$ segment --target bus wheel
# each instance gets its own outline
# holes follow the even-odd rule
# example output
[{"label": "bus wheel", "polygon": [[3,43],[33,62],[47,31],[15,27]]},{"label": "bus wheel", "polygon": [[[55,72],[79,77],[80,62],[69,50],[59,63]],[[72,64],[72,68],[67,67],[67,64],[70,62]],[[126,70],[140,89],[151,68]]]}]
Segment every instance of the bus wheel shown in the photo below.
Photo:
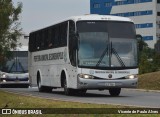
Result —
[{"label": "bus wheel", "polygon": [[54,88],[50,87],[44,87],[44,91],[47,92],[52,92],[52,89]]},{"label": "bus wheel", "polygon": [[39,75],[38,73],[38,77],[37,81],[38,79],[37,83],[39,92],[44,92],[45,91],[45,87],[41,85],[41,80]]},{"label": "bus wheel", "polygon": [[121,92],[121,88],[113,88],[109,89],[109,92],[111,96],[119,96],[120,92]]},{"label": "bus wheel", "polygon": [[83,90],[78,90],[78,94],[83,96],[84,95],[86,94],[87,90],[85,89],[81,89]]},{"label": "bus wheel", "polygon": [[63,82],[64,90],[64,94],[67,95],[73,95],[74,91],[74,90],[67,88],[67,84],[66,77]]}]

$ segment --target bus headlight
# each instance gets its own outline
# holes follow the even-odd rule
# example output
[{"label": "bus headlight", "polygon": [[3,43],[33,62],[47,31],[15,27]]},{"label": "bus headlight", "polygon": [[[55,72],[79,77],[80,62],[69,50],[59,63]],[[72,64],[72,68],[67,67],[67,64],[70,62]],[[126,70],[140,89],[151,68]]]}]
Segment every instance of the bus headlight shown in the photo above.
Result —
[{"label": "bus headlight", "polygon": [[88,79],[93,79],[94,77],[95,76],[84,74],[79,74],[78,77]]},{"label": "bus headlight", "polygon": [[6,82],[6,80],[5,80],[7,76],[5,74],[1,74],[0,77],[0,82]]},{"label": "bus headlight", "polygon": [[131,79],[138,78],[138,76],[136,75],[129,75],[124,78]]},{"label": "bus headlight", "polygon": [[0,77],[4,78],[8,77],[4,74]]}]

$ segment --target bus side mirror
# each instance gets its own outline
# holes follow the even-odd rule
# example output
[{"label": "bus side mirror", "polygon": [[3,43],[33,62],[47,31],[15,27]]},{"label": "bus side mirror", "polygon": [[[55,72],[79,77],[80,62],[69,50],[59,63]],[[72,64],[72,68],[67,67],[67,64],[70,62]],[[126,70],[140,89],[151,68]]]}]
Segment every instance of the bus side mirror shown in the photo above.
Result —
[{"label": "bus side mirror", "polygon": [[138,41],[142,41],[143,39],[143,38],[139,33],[138,35],[137,33],[136,38]]},{"label": "bus side mirror", "polygon": [[136,34],[136,38],[138,42],[138,47],[139,51],[142,51],[144,47],[143,38],[142,36],[138,34],[137,36]]}]

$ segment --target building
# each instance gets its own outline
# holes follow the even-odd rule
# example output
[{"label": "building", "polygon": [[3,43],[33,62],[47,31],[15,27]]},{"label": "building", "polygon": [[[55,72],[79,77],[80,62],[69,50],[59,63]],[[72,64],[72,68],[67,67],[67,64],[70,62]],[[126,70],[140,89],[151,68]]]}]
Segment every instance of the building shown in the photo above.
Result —
[{"label": "building", "polygon": [[137,34],[141,34],[142,35],[144,40],[149,46],[149,47],[154,48],[155,43],[160,39],[160,0],[90,0],[90,10],[91,14],[112,15],[128,17],[132,19],[134,21],[136,29]]},{"label": "building", "polygon": [[29,39],[27,35],[25,34],[21,34],[23,35],[19,38],[18,43],[21,43],[22,46],[28,46]]}]

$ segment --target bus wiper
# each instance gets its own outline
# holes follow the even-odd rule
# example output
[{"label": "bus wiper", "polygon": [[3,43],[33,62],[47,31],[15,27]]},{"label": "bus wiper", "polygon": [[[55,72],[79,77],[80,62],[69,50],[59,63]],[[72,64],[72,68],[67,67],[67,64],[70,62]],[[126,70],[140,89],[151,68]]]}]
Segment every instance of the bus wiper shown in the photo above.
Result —
[{"label": "bus wiper", "polygon": [[103,52],[98,62],[97,61],[96,67],[98,67],[102,61],[104,57],[106,54],[106,52],[108,56],[108,45]]},{"label": "bus wiper", "polygon": [[[115,54],[120,64],[124,67],[125,67],[125,65],[121,58],[120,57],[117,52],[113,47],[112,50],[113,54]],[[112,54],[112,53],[111,52],[111,54]]]}]

